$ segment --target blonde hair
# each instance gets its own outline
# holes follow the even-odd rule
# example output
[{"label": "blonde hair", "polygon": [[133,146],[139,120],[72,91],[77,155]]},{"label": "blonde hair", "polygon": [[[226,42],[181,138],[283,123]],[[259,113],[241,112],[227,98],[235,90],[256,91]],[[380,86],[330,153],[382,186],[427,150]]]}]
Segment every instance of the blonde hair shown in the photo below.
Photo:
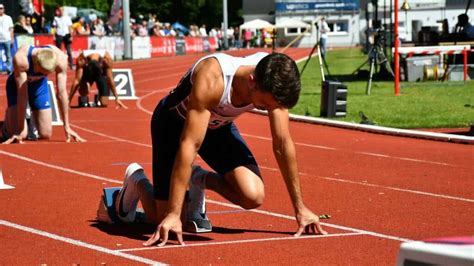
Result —
[{"label": "blonde hair", "polygon": [[55,71],[56,66],[57,62],[57,56],[55,52],[51,49],[40,49],[37,54],[37,60],[40,67],[45,71],[50,73]]}]

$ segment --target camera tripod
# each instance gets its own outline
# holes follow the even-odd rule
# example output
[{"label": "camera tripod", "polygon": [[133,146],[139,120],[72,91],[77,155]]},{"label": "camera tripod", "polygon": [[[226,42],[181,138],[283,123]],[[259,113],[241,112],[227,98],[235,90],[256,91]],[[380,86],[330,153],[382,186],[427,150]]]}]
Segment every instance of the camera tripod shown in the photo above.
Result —
[{"label": "camera tripod", "polygon": [[353,75],[361,69],[365,64],[370,64],[369,77],[366,88],[366,94],[369,95],[371,94],[371,90],[373,75],[376,69],[376,65],[384,65],[386,71],[388,71],[394,78],[394,73],[391,67],[390,63],[385,54],[382,42],[384,38],[377,38],[377,40],[368,53],[368,59],[351,74]]},{"label": "camera tripod", "polygon": [[300,73],[300,75],[302,75],[313,54],[316,50],[317,49],[318,56],[318,60],[321,72],[322,79],[323,83],[325,80],[325,76],[324,71],[323,64],[326,69],[329,76],[330,78],[331,76],[328,65],[326,61],[324,56],[321,56],[320,44],[319,35],[319,27],[317,23],[315,23],[316,29],[316,42],[309,54],[307,59]]}]

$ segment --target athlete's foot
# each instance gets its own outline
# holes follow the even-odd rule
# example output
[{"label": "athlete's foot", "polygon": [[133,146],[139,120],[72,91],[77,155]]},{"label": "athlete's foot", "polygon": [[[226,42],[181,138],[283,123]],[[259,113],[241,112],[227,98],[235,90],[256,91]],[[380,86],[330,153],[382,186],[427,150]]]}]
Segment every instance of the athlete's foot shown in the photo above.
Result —
[{"label": "athlete's foot", "polygon": [[123,185],[118,194],[115,203],[115,209],[120,220],[124,222],[135,222],[136,211],[139,199],[139,193],[137,189],[137,185],[140,180],[146,179],[143,169],[140,165],[136,163],[131,163],[127,168],[125,172],[125,176],[124,180]]},{"label": "athlete's foot", "polygon": [[205,199],[205,179],[209,171],[204,170],[199,166],[195,165],[192,169],[192,173],[189,184],[189,200],[187,203],[186,217],[186,221],[185,230],[189,232],[198,233],[208,232],[212,231],[212,226],[206,214]]}]

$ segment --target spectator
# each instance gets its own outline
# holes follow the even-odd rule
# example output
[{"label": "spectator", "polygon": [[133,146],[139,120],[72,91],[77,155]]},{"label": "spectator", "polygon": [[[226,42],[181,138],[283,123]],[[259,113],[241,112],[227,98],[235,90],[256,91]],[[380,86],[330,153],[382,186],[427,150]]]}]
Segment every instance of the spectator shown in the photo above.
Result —
[{"label": "spectator", "polygon": [[149,33],[150,36],[164,36],[163,33],[162,28],[162,24],[159,22],[155,22],[154,26],[152,28]]},{"label": "spectator", "polygon": [[105,36],[105,30],[102,19],[98,18],[99,19],[94,20],[92,24],[91,30],[91,34],[95,36],[101,37]]},{"label": "spectator", "polygon": [[79,17],[77,21],[72,25],[74,35],[88,35],[90,34],[90,30],[89,25],[85,23],[85,18],[83,17]]},{"label": "spectator", "polygon": [[234,48],[238,48],[237,49],[241,48],[241,42],[239,34],[240,33],[239,31],[239,27],[235,27],[234,30]]},{"label": "spectator", "polygon": [[200,34],[202,37],[206,37],[208,36],[206,28],[206,26],[204,23],[199,29]]},{"label": "spectator", "polygon": [[165,23],[164,32],[166,37],[167,36],[174,36],[172,37],[176,36],[176,33],[173,28],[172,28],[170,23]]},{"label": "spectator", "polygon": [[249,47],[250,49],[250,45],[252,37],[252,32],[250,30],[246,29],[244,29],[243,34],[244,38],[244,42],[243,46],[248,49]]},{"label": "spectator", "polygon": [[146,20],[142,20],[141,24],[138,25],[138,36],[142,36],[143,37],[148,36],[148,28],[147,26],[148,22]]},{"label": "spectator", "polygon": [[147,30],[150,32],[155,25],[155,24],[157,21],[158,23],[156,14],[151,14],[151,12],[148,16],[148,21],[147,26],[148,26]]},{"label": "spectator", "polygon": [[24,15],[20,15],[19,17],[18,15],[18,20],[16,24],[15,22],[14,29],[14,33],[17,34],[28,34],[28,30],[26,28],[26,20]]},{"label": "spectator", "polygon": [[27,30],[29,34],[33,34],[34,32],[31,22],[32,18],[31,16],[26,16],[25,19],[25,27]]},{"label": "spectator", "polygon": [[4,5],[0,3],[0,50],[4,50],[6,58],[6,68],[7,73],[11,73],[12,71],[11,47],[14,36],[13,28],[14,28],[13,22],[10,16],[6,14],[5,15]]},{"label": "spectator", "polygon": [[55,27],[55,34],[54,36],[56,45],[60,50],[63,43],[67,51],[69,66],[72,70],[73,66],[73,60],[71,50],[71,45],[73,38],[71,34],[73,31],[71,18],[64,11],[64,7],[60,7],[57,11],[57,15],[54,19],[53,24],[54,29]]}]

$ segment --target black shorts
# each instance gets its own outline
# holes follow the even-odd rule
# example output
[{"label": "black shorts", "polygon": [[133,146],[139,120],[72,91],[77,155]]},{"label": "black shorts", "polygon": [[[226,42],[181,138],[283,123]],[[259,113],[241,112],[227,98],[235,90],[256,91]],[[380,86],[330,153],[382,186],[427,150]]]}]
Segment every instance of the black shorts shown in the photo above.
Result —
[{"label": "black shorts", "polygon": [[108,96],[110,95],[110,91],[108,87],[107,86],[107,80],[106,75],[99,75],[96,79],[93,74],[89,72],[87,68],[84,68],[83,73],[83,75],[80,82],[81,83],[81,87],[85,85],[86,81],[91,87],[95,82],[97,87],[99,94],[100,97],[104,96]]},{"label": "black shorts", "polygon": [[[155,199],[162,200],[168,200],[169,196],[170,184],[171,175],[176,155],[179,148],[181,135],[184,125],[184,119],[177,114],[175,110],[170,110],[170,106],[166,102],[167,98],[163,98],[154,111],[151,122],[151,126],[153,161],[153,182]],[[259,176],[261,176],[256,160],[233,122],[217,129],[208,129],[202,144],[198,152],[202,159],[216,172],[223,175],[240,166],[245,166],[252,165],[249,169],[255,172]]]}]

